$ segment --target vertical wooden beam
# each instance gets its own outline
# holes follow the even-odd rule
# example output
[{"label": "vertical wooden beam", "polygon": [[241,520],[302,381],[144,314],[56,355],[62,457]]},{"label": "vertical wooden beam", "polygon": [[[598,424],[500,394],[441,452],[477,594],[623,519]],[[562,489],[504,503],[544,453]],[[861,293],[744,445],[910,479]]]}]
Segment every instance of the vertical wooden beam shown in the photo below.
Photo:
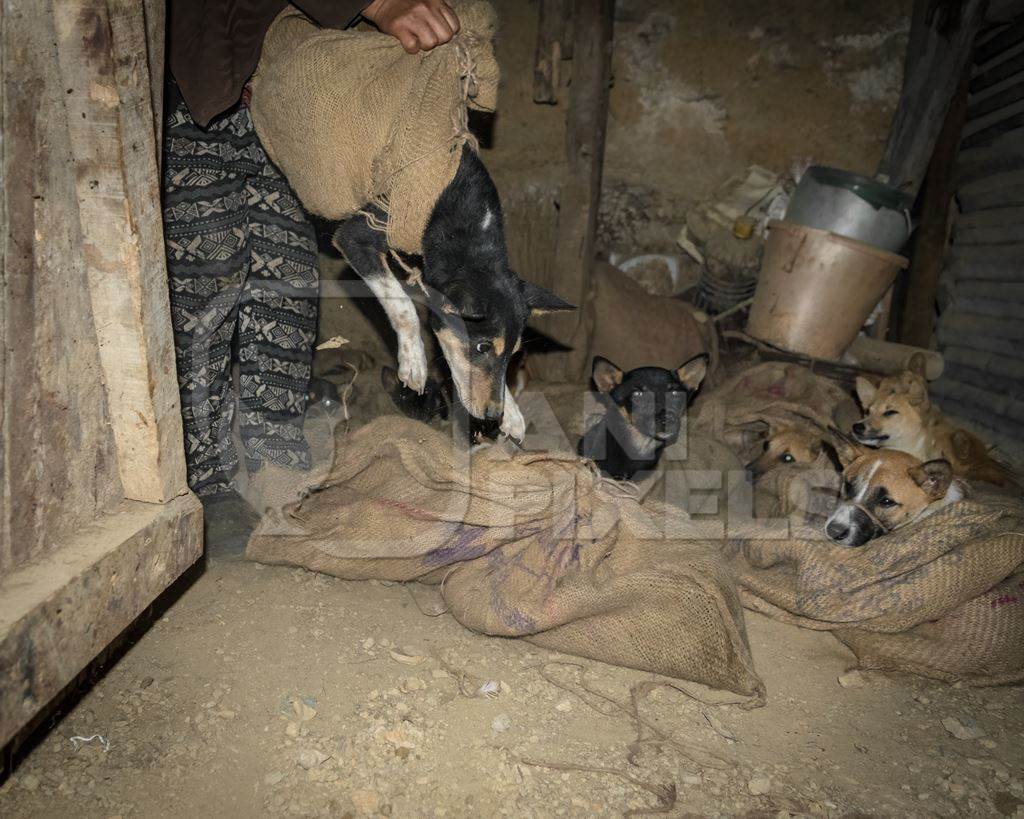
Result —
[{"label": "vertical wooden beam", "polygon": [[54,0],[61,75],[66,86],[80,91],[66,96],[83,240],[83,248],[120,473],[127,498],[161,503],[187,491],[163,241],[154,108],[143,5],[133,0]]},{"label": "vertical wooden beam", "polygon": [[901,343],[926,348],[930,346],[939,280],[945,258],[948,240],[950,206],[955,190],[955,168],[963,128],[966,118],[970,69],[970,64],[964,70],[931,157],[921,194],[921,216],[906,282],[902,313],[900,317],[898,339]]},{"label": "vertical wooden beam", "polygon": [[902,93],[877,174],[886,176],[891,184],[915,197],[920,187],[959,81],[969,63],[974,41],[982,23],[987,0],[915,0],[910,36],[905,60]]},{"label": "vertical wooden beam", "polygon": [[552,280],[543,283],[580,308],[572,313],[553,315],[537,323],[539,328],[556,340],[571,347],[568,352],[538,356],[538,374],[550,381],[575,380],[582,377],[588,351],[587,324],[583,319],[583,306],[590,287],[595,254],[594,250],[602,177],[609,98],[614,17],[614,0],[574,0],[573,71],[567,117],[566,147],[567,169],[560,199],[558,242]]},{"label": "vertical wooden beam", "polygon": [[534,103],[557,104],[561,83],[561,64],[567,50],[563,47],[567,31],[567,20],[570,0],[540,0],[539,17],[534,66],[533,99]]}]

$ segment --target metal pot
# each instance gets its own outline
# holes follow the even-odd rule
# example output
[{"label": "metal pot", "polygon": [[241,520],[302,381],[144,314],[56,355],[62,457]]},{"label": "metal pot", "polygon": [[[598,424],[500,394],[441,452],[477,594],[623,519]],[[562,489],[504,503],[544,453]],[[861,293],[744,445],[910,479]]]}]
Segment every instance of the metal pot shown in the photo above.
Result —
[{"label": "metal pot", "polygon": [[839,169],[823,166],[811,166],[804,174],[792,197],[785,217],[785,221],[827,231],[895,253],[902,249],[912,230],[910,212],[913,202],[912,198],[897,189],[872,179]]}]

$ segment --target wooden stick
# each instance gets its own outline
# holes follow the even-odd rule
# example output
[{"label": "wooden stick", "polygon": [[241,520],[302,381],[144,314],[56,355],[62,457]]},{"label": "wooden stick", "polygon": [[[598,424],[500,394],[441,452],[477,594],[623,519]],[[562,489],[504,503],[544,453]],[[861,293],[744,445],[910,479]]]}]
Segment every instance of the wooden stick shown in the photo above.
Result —
[{"label": "wooden stick", "polygon": [[538,372],[549,381],[575,380],[583,377],[589,346],[587,323],[583,321],[582,308],[590,290],[601,185],[608,109],[614,15],[614,0],[574,0],[573,78],[567,115],[566,151],[567,163],[565,182],[561,194],[557,256],[551,282],[543,283],[581,309],[571,313],[551,316],[538,323],[541,330],[572,349],[564,353],[553,353],[538,358]]},{"label": "wooden stick", "polygon": [[541,0],[540,4],[534,68],[533,102],[544,104],[557,104],[561,80],[561,63],[565,55],[564,41],[567,28],[566,22],[569,10],[568,0]]}]

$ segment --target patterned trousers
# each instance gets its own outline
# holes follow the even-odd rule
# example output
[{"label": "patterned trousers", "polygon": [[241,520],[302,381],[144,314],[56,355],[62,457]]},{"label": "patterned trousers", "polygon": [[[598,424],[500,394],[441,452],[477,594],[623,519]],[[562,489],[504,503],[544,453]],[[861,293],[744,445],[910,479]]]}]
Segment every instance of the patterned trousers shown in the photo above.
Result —
[{"label": "patterned trousers", "polygon": [[[185,105],[181,103],[167,121],[164,146],[164,223],[171,306],[190,487],[201,496],[229,491],[239,464],[232,436],[236,402],[240,411],[239,428],[249,472],[256,472],[267,462],[298,470],[310,469],[310,452],[302,432],[316,328],[318,287],[316,234],[281,173],[270,163],[256,135],[248,108],[243,106],[202,130],[194,124]],[[238,363],[237,395],[232,369]]]}]

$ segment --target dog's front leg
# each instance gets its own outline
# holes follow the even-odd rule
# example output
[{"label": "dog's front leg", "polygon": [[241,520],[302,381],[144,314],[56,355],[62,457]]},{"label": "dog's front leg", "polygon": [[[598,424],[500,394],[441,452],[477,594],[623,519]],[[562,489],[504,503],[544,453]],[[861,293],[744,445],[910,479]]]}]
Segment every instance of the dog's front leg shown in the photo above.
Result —
[{"label": "dog's front leg", "polygon": [[364,216],[359,215],[339,224],[333,233],[332,242],[362,279],[381,305],[397,337],[398,378],[404,385],[422,395],[426,385],[428,365],[420,331],[420,324],[415,305],[388,265],[386,240],[383,233],[370,227]]},{"label": "dog's front leg", "polygon": [[520,443],[525,438],[526,424],[524,416],[515,401],[510,390],[505,386],[503,418],[500,427],[501,432]]}]

